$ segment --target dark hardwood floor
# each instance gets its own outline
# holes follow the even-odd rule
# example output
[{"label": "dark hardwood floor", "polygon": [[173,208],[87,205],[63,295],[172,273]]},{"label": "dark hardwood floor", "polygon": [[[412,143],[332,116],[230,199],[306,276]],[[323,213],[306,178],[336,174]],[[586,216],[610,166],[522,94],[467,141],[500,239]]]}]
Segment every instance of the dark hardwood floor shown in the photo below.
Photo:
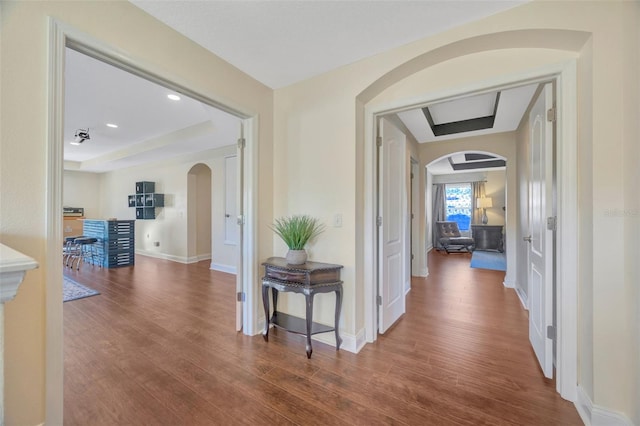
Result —
[{"label": "dark hardwood floor", "polygon": [[405,316],[374,344],[369,344],[357,355],[315,341],[312,359],[306,360],[303,337],[275,330],[266,344],[260,336],[250,337],[234,332],[235,289],[234,276],[209,270],[207,261],[189,266],[137,255],[135,267],[103,269],[84,264],[79,271],[64,270],[69,277],[99,291],[101,295],[64,303],[64,417],[66,425],[183,425],[280,424],[321,425],[347,424],[472,425],[582,425],[573,404],[559,398],[552,381],[543,378],[528,342],[527,316],[514,291],[502,287],[503,273],[469,268],[470,254],[429,254],[430,277],[413,279]]}]

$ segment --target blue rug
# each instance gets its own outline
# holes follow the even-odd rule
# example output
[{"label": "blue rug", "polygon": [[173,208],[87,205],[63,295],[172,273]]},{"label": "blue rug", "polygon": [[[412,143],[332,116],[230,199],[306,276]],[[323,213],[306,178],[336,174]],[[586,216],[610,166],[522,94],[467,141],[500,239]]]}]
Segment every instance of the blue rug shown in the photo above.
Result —
[{"label": "blue rug", "polygon": [[471,262],[471,268],[477,268],[495,270],[502,271],[506,271],[506,258],[504,253],[477,250],[473,252]]},{"label": "blue rug", "polygon": [[63,302],[84,298],[100,294],[100,293],[96,291],[78,283],[64,276],[63,279]]}]

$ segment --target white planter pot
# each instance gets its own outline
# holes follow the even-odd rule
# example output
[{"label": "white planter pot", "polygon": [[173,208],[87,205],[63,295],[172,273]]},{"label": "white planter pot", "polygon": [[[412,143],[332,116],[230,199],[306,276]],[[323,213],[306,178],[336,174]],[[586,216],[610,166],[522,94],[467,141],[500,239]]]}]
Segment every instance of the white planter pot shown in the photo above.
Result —
[{"label": "white planter pot", "polygon": [[286,259],[288,264],[295,265],[300,265],[306,263],[307,258],[307,254],[306,250],[302,249],[304,250],[290,250],[287,252]]}]

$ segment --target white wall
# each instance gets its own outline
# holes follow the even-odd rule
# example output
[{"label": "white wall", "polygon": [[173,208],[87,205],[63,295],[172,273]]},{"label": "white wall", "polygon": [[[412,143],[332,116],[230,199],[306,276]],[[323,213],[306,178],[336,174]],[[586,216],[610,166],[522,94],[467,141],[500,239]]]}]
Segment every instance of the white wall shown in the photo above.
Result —
[{"label": "white wall", "polygon": [[[210,253],[211,263],[235,269],[237,258],[235,246],[224,245],[224,225],[218,218],[224,216],[224,157],[235,152],[235,145],[194,155],[182,156],[166,161],[104,173],[101,180],[102,217],[116,217],[120,219],[135,219],[135,208],[129,208],[125,202],[128,194],[135,194],[135,181],[155,181],[155,192],[165,194],[165,207],[156,209],[156,220],[136,220],[136,253],[187,263],[198,260],[198,254],[197,237],[193,242],[194,255],[189,255],[188,238],[188,184],[189,172],[195,164],[204,164],[211,169],[212,194],[211,201],[212,220]],[[198,189],[194,194],[194,223],[198,219],[198,193],[201,189],[199,184]],[[160,246],[154,246],[157,241]]]},{"label": "white wall", "polygon": [[104,218],[100,213],[100,193],[99,191],[101,174],[75,171],[64,171],[63,178],[63,206],[68,207],[79,207],[84,208],[84,214],[86,218]]}]

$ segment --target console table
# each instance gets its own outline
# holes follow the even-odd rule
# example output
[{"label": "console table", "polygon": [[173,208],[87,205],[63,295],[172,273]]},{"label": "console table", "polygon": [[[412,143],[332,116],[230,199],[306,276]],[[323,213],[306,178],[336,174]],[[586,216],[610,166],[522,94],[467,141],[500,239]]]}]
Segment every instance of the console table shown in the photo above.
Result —
[{"label": "console table", "polygon": [[472,236],[474,240],[475,250],[493,250],[503,252],[503,225],[489,225],[471,224],[472,232]]},{"label": "console table", "polygon": [[[262,279],[262,294],[265,313],[265,326],[263,334],[264,340],[268,341],[269,328],[270,324],[293,333],[306,335],[306,350],[307,358],[311,358],[312,351],[311,336],[314,334],[335,331],[336,350],[339,350],[342,340],[339,335],[339,322],[342,300],[342,282],[340,278],[340,271],[344,266],[317,262],[307,262],[301,265],[289,265],[285,258],[272,257],[262,264],[265,268],[265,275]],[[313,302],[315,294],[335,292],[336,296],[335,307],[335,317],[334,328],[313,322]],[[300,318],[283,313],[277,311],[278,291],[299,293],[305,295],[306,303],[306,316],[304,320]],[[273,307],[273,313],[270,318],[269,295],[269,289],[272,289]]]}]

